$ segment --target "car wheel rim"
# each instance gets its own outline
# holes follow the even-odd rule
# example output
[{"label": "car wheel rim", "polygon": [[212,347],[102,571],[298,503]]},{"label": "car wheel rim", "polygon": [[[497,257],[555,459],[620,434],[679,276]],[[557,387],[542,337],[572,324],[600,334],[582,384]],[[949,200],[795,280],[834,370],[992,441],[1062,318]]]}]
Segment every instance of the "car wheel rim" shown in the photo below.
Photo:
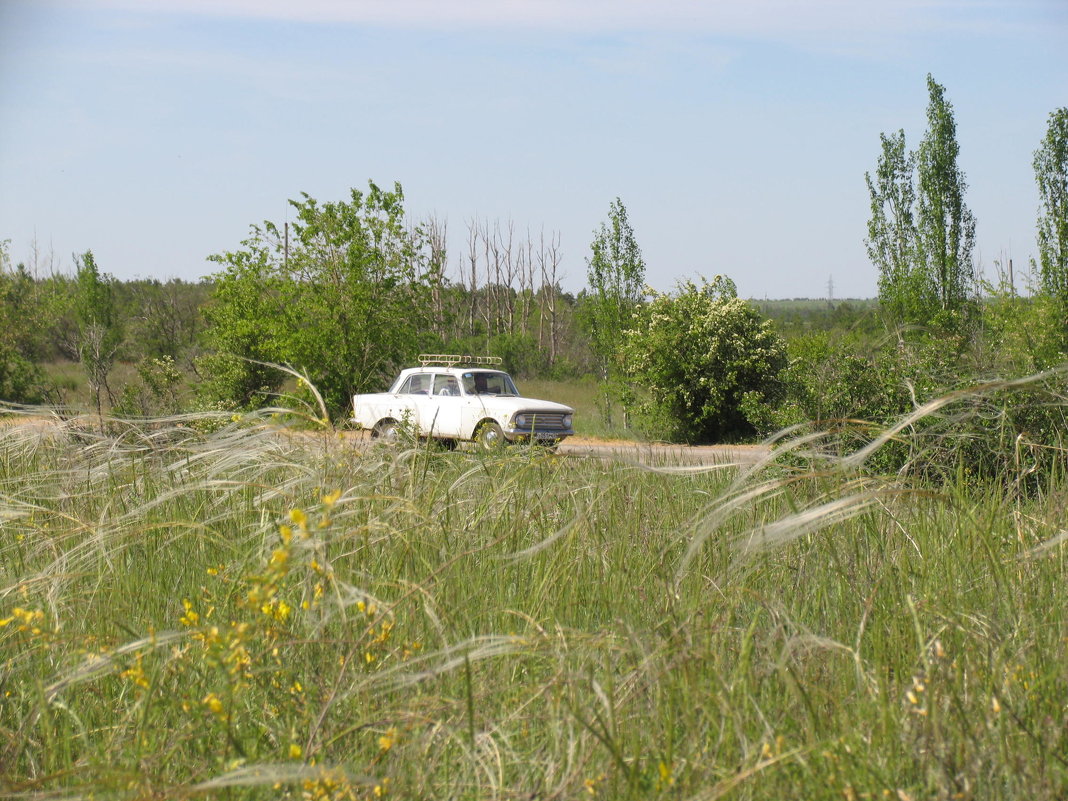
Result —
[{"label": "car wheel rim", "polygon": [[481,436],[482,443],[485,448],[490,449],[497,447],[501,441],[501,436],[499,431],[493,426],[486,426],[483,430]]}]

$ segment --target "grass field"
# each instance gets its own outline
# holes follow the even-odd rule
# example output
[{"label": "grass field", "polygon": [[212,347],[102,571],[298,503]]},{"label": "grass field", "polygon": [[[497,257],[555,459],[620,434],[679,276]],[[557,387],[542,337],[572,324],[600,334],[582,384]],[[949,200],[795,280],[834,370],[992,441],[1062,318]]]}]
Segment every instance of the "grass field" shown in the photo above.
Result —
[{"label": "grass field", "polygon": [[635,428],[624,428],[622,412],[617,406],[613,411],[612,426],[605,421],[602,405],[603,391],[598,381],[593,376],[569,381],[561,381],[542,379],[529,379],[516,381],[522,395],[563,403],[575,409],[574,428],[578,436],[617,439],[637,440],[643,438]]},{"label": "grass field", "polygon": [[281,433],[255,421],[225,419],[216,433],[199,434],[194,418],[97,433],[74,422],[23,421],[0,429],[0,795],[13,798],[337,798],[880,799],[1063,798],[1068,790],[1068,618],[1062,526],[1067,488],[1056,478],[1027,496],[961,484],[926,490],[849,471],[835,461],[778,460],[747,472],[646,470],[607,461],[560,458],[533,448],[494,454],[358,447],[331,434]]}]

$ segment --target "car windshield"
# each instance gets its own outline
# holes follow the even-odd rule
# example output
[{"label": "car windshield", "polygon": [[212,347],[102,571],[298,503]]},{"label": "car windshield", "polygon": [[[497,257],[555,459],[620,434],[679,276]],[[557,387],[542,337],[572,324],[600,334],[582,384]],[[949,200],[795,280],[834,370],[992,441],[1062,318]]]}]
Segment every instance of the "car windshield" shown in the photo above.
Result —
[{"label": "car windshield", "polygon": [[508,374],[494,371],[472,371],[463,373],[462,379],[465,395],[491,395],[518,396],[518,391]]}]

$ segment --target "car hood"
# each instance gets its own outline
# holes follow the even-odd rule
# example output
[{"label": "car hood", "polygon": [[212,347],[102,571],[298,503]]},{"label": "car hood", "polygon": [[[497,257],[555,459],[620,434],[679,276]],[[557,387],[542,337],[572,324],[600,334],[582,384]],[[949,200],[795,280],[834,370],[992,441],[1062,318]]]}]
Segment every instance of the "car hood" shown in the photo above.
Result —
[{"label": "car hood", "polygon": [[471,397],[480,401],[487,409],[499,414],[504,413],[510,414],[522,411],[562,413],[560,414],[573,414],[574,410],[570,407],[559,403],[539,399],[522,397],[494,396],[480,395]]}]

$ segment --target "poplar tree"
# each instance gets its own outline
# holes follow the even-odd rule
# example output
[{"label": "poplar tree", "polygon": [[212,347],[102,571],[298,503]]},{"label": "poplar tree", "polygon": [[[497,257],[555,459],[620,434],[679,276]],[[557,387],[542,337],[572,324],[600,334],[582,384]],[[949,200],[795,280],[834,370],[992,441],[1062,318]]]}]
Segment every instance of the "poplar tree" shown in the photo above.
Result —
[{"label": "poplar tree", "polygon": [[917,218],[919,253],[938,311],[954,316],[965,314],[975,300],[975,280],[971,259],[975,230],[975,219],[963,200],[967,186],[964,174],[957,162],[959,150],[952,104],[946,99],[944,88],[928,74],[927,79],[929,102],[927,110],[928,129],[916,153],[918,193]]},{"label": "poplar tree", "polygon": [[912,321],[922,310],[926,293],[924,273],[917,263],[917,234],[913,211],[915,200],[914,173],[914,155],[906,152],[905,131],[900,130],[895,134],[880,134],[882,151],[878,160],[875,175],[864,173],[870,197],[871,211],[865,243],[870,260],[879,270],[879,295],[884,306],[896,319]]},{"label": "poplar tree", "polygon": [[898,322],[947,329],[958,328],[971,317],[976,305],[976,282],[971,261],[976,221],[964,201],[967,182],[957,162],[959,152],[953,108],[942,87],[928,74],[928,128],[916,152],[906,154],[904,131],[880,137],[882,149],[874,176],[865,173],[871,205],[866,244],[870,260],[880,270],[879,289],[881,303]]},{"label": "poplar tree", "polygon": [[1050,113],[1046,135],[1034,156],[1034,168],[1041,202],[1038,220],[1037,236],[1039,251],[1039,269],[1043,290],[1068,306],[1068,108],[1062,107]]},{"label": "poplar tree", "polygon": [[591,254],[587,260],[587,275],[590,291],[586,299],[584,321],[602,378],[609,386],[603,399],[606,422],[611,426],[611,382],[618,378],[615,366],[621,346],[624,329],[628,327],[634,308],[644,299],[645,263],[624,205],[618,196],[610,205],[607,224],[602,222],[591,244]]}]

